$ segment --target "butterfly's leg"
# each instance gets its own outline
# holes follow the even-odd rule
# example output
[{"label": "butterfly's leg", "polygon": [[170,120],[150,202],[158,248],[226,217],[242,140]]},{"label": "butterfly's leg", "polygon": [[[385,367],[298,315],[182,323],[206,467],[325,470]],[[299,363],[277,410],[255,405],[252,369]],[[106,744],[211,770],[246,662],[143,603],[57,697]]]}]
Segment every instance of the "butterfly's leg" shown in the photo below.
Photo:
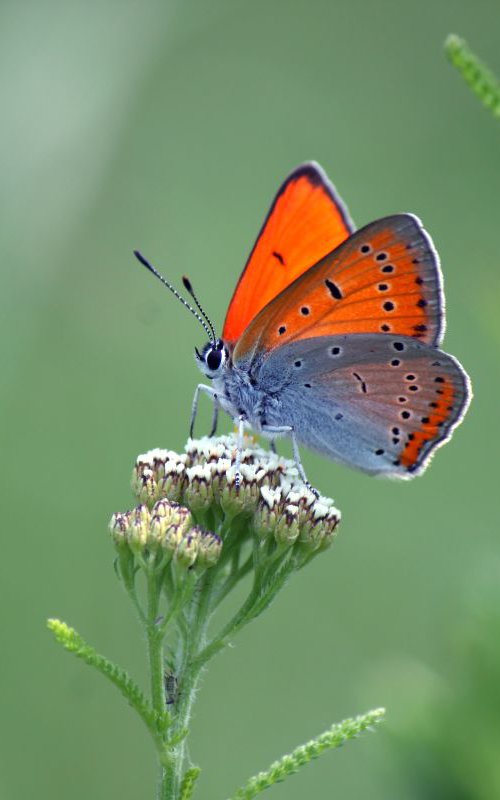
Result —
[{"label": "butterfly's leg", "polygon": [[[191,439],[193,436],[195,420],[197,415],[200,392],[203,392],[213,399],[214,403],[214,414],[212,420],[212,428],[214,425],[214,420],[216,425],[217,414],[216,409],[218,405],[217,400],[217,394],[213,388],[204,384],[199,384],[196,388],[193,399],[189,432]],[[213,431],[212,433],[209,435],[213,435]]]},{"label": "butterfly's leg", "polygon": [[276,455],[277,453],[275,440],[273,439],[271,439],[269,445],[270,451],[274,454]]},{"label": "butterfly's leg", "polygon": [[312,486],[308,480],[304,469],[301,461],[299,448],[295,433],[292,427],[291,435],[294,458],[300,476],[302,480],[309,490],[318,498],[320,493]]},{"label": "butterfly's leg", "polygon": [[274,433],[277,435],[289,435],[292,442],[294,460],[301,479],[308,489],[317,497],[319,497],[319,492],[312,486],[308,480],[300,458],[300,453],[296,437],[295,432],[292,426],[263,426],[263,430],[267,433]]},{"label": "butterfly's leg", "polygon": [[210,431],[209,436],[211,437],[215,435],[217,428],[218,416],[219,406],[218,395],[214,393],[213,398],[213,407],[212,422]]},{"label": "butterfly's leg", "polygon": [[239,488],[241,480],[241,455],[243,447],[244,428],[244,424],[246,420],[246,416],[241,413],[237,419],[238,428],[237,437],[237,443],[235,467],[235,484],[236,488]]}]

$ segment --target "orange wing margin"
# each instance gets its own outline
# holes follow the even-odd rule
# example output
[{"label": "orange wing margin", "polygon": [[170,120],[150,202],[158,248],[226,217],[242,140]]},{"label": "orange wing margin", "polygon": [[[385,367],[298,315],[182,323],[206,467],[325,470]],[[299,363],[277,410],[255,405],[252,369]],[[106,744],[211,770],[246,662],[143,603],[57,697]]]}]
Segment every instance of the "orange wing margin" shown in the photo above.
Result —
[{"label": "orange wing margin", "polygon": [[222,337],[226,342],[234,343],[261,309],[299,276],[347,239],[354,227],[346,209],[326,175],[318,164],[311,162],[300,166],[289,175],[280,188],[265,220],[231,300],[225,320]]}]

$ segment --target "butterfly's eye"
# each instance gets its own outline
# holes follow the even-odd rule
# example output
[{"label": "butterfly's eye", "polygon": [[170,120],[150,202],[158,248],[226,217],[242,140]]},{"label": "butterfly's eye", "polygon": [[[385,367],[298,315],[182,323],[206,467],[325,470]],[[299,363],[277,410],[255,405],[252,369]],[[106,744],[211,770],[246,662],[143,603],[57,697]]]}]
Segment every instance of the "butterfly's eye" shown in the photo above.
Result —
[{"label": "butterfly's eye", "polygon": [[206,361],[208,368],[212,371],[217,371],[221,365],[222,357],[222,350],[214,349],[210,349],[206,355]]}]

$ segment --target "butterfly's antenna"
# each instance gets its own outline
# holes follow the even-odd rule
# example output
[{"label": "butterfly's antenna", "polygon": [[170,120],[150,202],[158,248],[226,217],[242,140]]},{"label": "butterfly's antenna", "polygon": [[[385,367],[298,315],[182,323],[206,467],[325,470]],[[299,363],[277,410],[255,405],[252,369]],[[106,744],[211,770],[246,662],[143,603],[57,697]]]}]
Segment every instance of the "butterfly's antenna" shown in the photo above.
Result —
[{"label": "butterfly's antenna", "polygon": [[190,295],[193,299],[198,309],[207,322],[212,332],[214,340],[215,341],[217,337],[216,336],[214,327],[210,319],[202,307],[195,294],[194,290],[190,281],[186,276],[183,276],[182,281],[184,286]]},{"label": "butterfly's antenna", "polygon": [[138,250],[133,250],[134,254],[140,263],[144,266],[158,278],[174,295],[198,320],[203,327],[209,338],[215,343],[216,339],[215,333],[211,324],[209,328],[206,322],[198,313],[179,293],[155,268]]}]

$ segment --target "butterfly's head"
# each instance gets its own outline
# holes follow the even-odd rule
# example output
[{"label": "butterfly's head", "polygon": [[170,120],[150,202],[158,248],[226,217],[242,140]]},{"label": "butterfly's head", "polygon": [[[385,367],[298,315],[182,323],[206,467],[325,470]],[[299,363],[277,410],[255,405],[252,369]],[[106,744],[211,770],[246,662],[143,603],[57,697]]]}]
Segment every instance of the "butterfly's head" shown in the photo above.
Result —
[{"label": "butterfly's head", "polygon": [[213,379],[217,378],[221,376],[229,358],[229,354],[224,342],[220,339],[209,342],[205,345],[201,352],[195,347],[195,353],[198,365],[200,369],[208,378]]}]

